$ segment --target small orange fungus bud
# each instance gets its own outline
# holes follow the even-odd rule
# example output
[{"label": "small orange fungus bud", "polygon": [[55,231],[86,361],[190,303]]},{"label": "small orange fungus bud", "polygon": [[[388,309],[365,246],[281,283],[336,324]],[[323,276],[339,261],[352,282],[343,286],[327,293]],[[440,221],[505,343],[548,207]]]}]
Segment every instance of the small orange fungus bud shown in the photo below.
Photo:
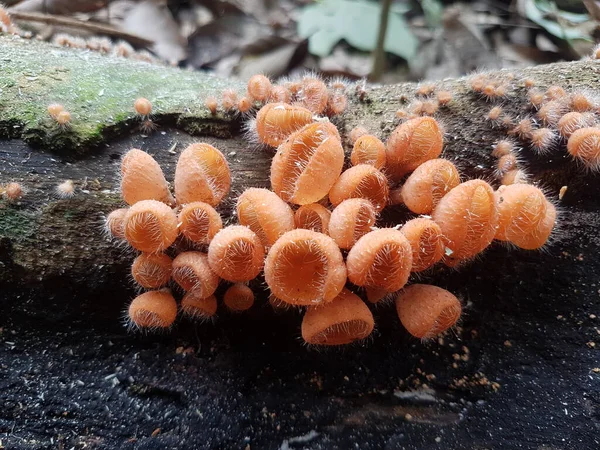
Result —
[{"label": "small orange fungus bud", "polygon": [[238,102],[237,106],[240,113],[246,113],[252,108],[252,104],[250,100],[246,97],[242,97]]},{"label": "small orange fungus bud", "polygon": [[594,114],[592,113],[569,112],[562,117],[559,121],[557,127],[560,135],[568,139],[572,133],[581,128],[591,127],[595,124],[596,120]]},{"label": "small orange fungus bud", "polygon": [[278,146],[289,137],[292,133],[313,122],[313,113],[304,107],[282,103],[269,103],[261,108],[258,113],[256,119],[256,129],[259,141],[266,144],[274,147]]},{"label": "small orange fungus bud", "polygon": [[337,130],[331,123],[324,122],[307,125],[290,136],[278,149],[272,161],[270,178],[273,191],[285,201],[300,205],[314,203],[325,197],[341,173],[344,161],[344,151],[341,145]]},{"label": "small orange fungus bud", "polygon": [[200,201],[215,207],[229,191],[231,183],[231,176],[229,166],[223,154],[213,146],[205,143],[190,144],[181,154],[176,167],[174,184],[176,197],[178,204],[183,204]]},{"label": "small orange fungus bud", "polygon": [[65,181],[57,185],[55,189],[55,193],[59,198],[66,199],[73,197],[75,190],[75,186],[73,180],[65,180]]},{"label": "small orange fungus bud", "polygon": [[267,101],[271,95],[272,85],[270,81],[267,77],[263,75],[258,74],[251,77],[248,82],[247,87],[248,96],[253,100],[263,103]]},{"label": "small orange fungus bud", "polygon": [[442,259],[444,255],[445,247],[444,241],[441,229],[436,223],[429,219],[421,218],[417,218],[408,221],[400,230],[407,237],[412,249],[412,272],[418,272],[426,270]]},{"label": "small orange fungus bud", "polygon": [[134,108],[137,114],[138,114],[142,116],[147,116],[151,114],[152,110],[152,105],[150,101],[145,98],[139,98],[135,100],[134,104]]},{"label": "small orange fungus bud", "polygon": [[199,296],[205,298],[215,293],[219,283],[219,278],[210,267],[208,262],[208,258],[205,253],[193,251],[181,252],[172,262],[172,276],[175,282],[186,291],[195,291]]},{"label": "small orange fungus bud", "polygon": [[170,205],[175,202],[169,190],[169,186],[159,165],[148,153],[138,149],[132,149],[125,154],[122,160],[121,167],[121,193],[124,200],[130,205],[132,205],[142,200],[156,200]]},{"label": "small orange fungus bud", "polygon": [[510,171],[515,169],[518,165],[518,161],[517,156],[512,153],[510,153],[501,157],[500,157],[497,163],[497,172],[501,175],[505,174]]},{"label": "small orange fungus bud", "polygon": [[236,207],[239,223],[248,227],[259,237],[263,245],[268,248],[282,235],[286,232],[294,229],[294,214],[290,206],[273,192],[262,188],[248,188],[239,196]]},{"label": "small orange fungus bud", "polygon": [[572,133],[572,134],[567,143],[567,149],[570,154],[585,165],[587,167],[593,170],[598,170],[600,167],[600,128],[582,128]]},{"label": "small orange fungus bud", "polygon": [[437,100],[440,106],[445,106],[449,104],[453,99],[453,94],[449,91],[438,91],[436,95],[437,95]]},{"label": "small orange fungus bud", "polygon": [[131,303],[128,309],[128,315],[131,322],[131,326],[140,329],[149,329],[151,330],[169,328],[174,322],[177,314],[177,303],[169,291],[152,291],[144,293],[134,299]]},{"label": "small orange fungus bud", "polygon": [[329,234],[339,247],[343,249],[349,249],[364,235],[369,232],[375,224],[377,216],[377,211],[370,201],[362,198],[352,198],[341,202],[332,212],[329,224]]},{"label": "small orange fungus bud", "polygon": [[330,220],[331,212],[324,206],[317,203],[311,203],[300,207],[295,213],[295,227],[301,229],[306,229],[322,233],[327,234]]},{"label": "small orange fungus bud", "polygon": [[421,96],[428,96],[434,93],[435,89],[435,85],[431,83],[427,83],[419,86],[416,91],[416,95]]},{"label": "small orange fungus bud", "polygon": [[218,107],[218,103],[216,98],[214,97],[210,97],[205,100],[205,106],[208,108],[212,115],[216,115]]},{"label": "small orange fungus bud", "polygon": [[452,294],[446,290],[433,285],[415,284],[404,289],[396,299],[396,307],[398,316],[402,324],[412,336],[422,339],[430,339],[455,325],[461,316],[462,308],[459,300]]},{"label": "small orange fungus bud", "polygon": [[548,128],[538,128],[540,129],[533,130],[531,134],[531,145],[535,152],[539,154],[544,154],[548,153],[551,149],[556,140],[557,135],[554,131]]},{"label": "small orange fungus bud", "polygon": [[146,289],[157,289],[166,285],[169,281],[171,277],[172,265],[172,261],[170,257],[162,253],[151,254],[143,253],[134,259],[131,269],[131,273],[134,280],[141,286]]},{"label": "small orange fungus bud", "polygon": [[153,200],[144,200],[136,203],[128,209],[123,221],[124,236],[131,246],[143,252],[152,253],[162,251],[167,248],[174,242],[178,235],[177,226],[177,217],[171,208],[161,202]]},{"label": "small orange fungus bud", "polygon": [[519,169],[513,169],[504,174],[501,179],[501,185],[509,185],[523,183],[528,183],[528,178],[527,174],[523,171]]},{"label": "small orange fungus bud", "polygon": [[213,295],[203,298],[201,297],[199,292],[195,291],[189,291],[183,298],[181,302],[181,309],[183,314],[195,320],[205,321],[215,317],[217,310],[217,301],[215,296]]},{"label": "small orange fungus bud", "polygon": [[293,305],[315,305],[331,301],[339,294],[346,282],[346,269],[340,249],[330,237],[313,231],[302,229],[286,232],[271,248],[266,258],[264,271],[265,279],[273,294],[281,300]]},{"label": "small orange fungus bud", "polygon": [[388,181],[385,175],[374,167],[367,164],[361,164],[352,167],[342,173],[329,192],[329,199],[334,206],[338,205],[344,200],[351,198],[363,198],[369,200],[379,212],[387,205],[389,197],[389,190]]},{"label": "small orange fungus bud", "polygon": [[334,92],[329,98],[327,106],[327,111],[329,116],[335,115],[339,115],[345,111],[348,103],[347,98],[345,94],[338,92]]},{"label": "small orange fungus bud", "polygon": [[531,136],[531,132],[533,131],[533,121],[529,118],[525,118],[518,122],[518,123],[511,131],[510,129],[510,134],[516,135],[523,140],[529,140]]},{"label": "small orange fungus bud", "polygon": [[370,286],[379,287],[389,292],[393,292],[403,287],[408,280],[412,266],[412,248],[404,234],[394,228],[385,228],[369,232],[359,239],[349,252],[347,258],[347,268],[349,280],[358,286]]},{"label": "small orange fungus bud", "polygon": [[386,169],[391,178],[396,181],[400,180],[402,176],[414,170],[420,165],[426,161],[437,158],[441,153],[443,145],[443,134],[436,120],[430,117],[421,117],[409,120],[396,128],[388,140],[386,148]]},{"label": "small orange fungus bud", "polygon": [[286,87],[282,86],[273,86],[271,90],[269,101],[276,103],[291,103],[291,93]]},{"label": "small orange fungus bud", "polygon": [[351,143],[354,145],[359,138],[365,135],[369,134],[369,131],[365,128],[361,126],[357,126],[351,130],[349,135]]},{"label": "small orange fungus bud", "polygon": [[328,93],[327,87],[323,81],[315,78],[305,78],[302,82],[302,88],[299,94],[299,99],[306,108],[315,114],[319,114],[323,113],[328,103],[329,94]]},{"label": "small orange fungus bud", "polygon": [[228,226],[217,233],[211,242],[208,249],[208,261],[213,271],[220,277],[228,281],[238,282],[249,281],[256,277],[260,272],[263,266],[264,252],[264,248],[258,236],[247,227],[238,225],[236,226]]},{"label": "small orange fungus bud", "polygon": [[503,111],[502,107],[498,106],[494,106],[489,112],[487,117],[488,119],[489,120],[493,122],[497,122],[500,118],[503,112]]},{"label": "small orange fungus bud", "polygon": [[222,94],[222,106],[225,111],[229,111],[233,109],[237,106],[238,102],[238,96],[236,91],[232,89],[225,89]]},{"label": "small orange fungus bud", "polygon": [[48,112],[52,118],[56,119],[56,118],[60,112],[64,111],[64,106],[60,104],[52,104],[48,106]]},{"label": "small orange fungus bud", "polygon": [[537,187],[527,184],[514,184],[507,186],[501,186],[496,193],[499,215],[498,227],[495,238],[501,240],[510,242],[521,248],[532,250],[542,247],[548,240],[556,221],[556,211],[554,207]]},{"label": "small orange fungus bud", "polygon": [[535,85],[535,81],[531,79],[525,79],[524,82],[524,87],[528,89],[530,89],[534,87]]},{"label": "small orange fungus bud", "polygon": [[543,104],[544,102],[544,94],[537,90],[533,89],[529,91],[528,96],[530,104],[535,108],[539,109]]},{"label": "small orange fungus bud", "polygon": [[127,208],[121,208],[113,211],[107,216],[105,224],[106,231],[115,238],[120,239],[125,239],[124,230],[124,219],[126,214],[128,210]]},{"label": "small orange fungus bud", "polygon": [[546,103],[541,106],[537,113],[538,118],[542,121],[545,125],[553,127],[557,126],[559,120],[569,111],[568,103],[561,99],[553,100]]},{"label": "small orange fungus bud", "polygon": [[413,212],[419,214],[429,214],[436,207],[439,202],[450,190],[459,185],[460,181],[459,173],[453,163],[445,159],[433,159],[422,164],[408,177],[403,186],[401,191],[402,202]]},{"label": "small orange fungus bud", "polygon": [[375,168],[380,169],[385,165],[386,159],[385,145],[376,137],[372,135],[363,135],[355,141],[351,157],[351,161],[353,165],[364,164],[369,164],[374,166]]},{"label": "small orange fungus bud", "polygon": [[183,206],[178,216],[178,223],[180,232],[187,238],[195,243],[202,244],[209,244],[216,233],[222,229],[222,220],[220,215],[213,207],[206,203],[200,202],[192,202]]},{"label": "small orange fungus bud", "polygon": [[566,96],[567,95],[565,90],[561,87],[556,85],[549,87],[546,92],[545,95],[548,100],[554,100],[562,98]]},{"label": "small orange fungus bud", "polygon": [[451,252],[448,256],[448,264],[473,257],[487,247],[492,241],[494,237],[498,220],[498,211],[493,190],[487,183],[481,180],[471,180],[457,186],[444,196],[432,213],[433,220],[439,225],[446,240],[446,246]]},{"label": "small orange fungus bud", "polygon": [[254,294],[250,287],[242,283],[236,283],[229,287],[224,294],[223,301],[226,307],[231,311],[238,312],[246,311],[252,307],[254,303]]},{"label": "small orange fungus bud", "polygon": [[56,115],[55,119],[58,125],[62,127],[67,127],[70,125],[71,119],[71,114],[67,111],[61,111]]},{"label": "small orange fungus bud", "polygon": [[374,319],[370,310],[360,298],[345,288],[341,293],[330,302],[324,305],[309,307],[303,317],[301,329],[303,339],[306,343],[314,345],[326,345],[330,346],[343,345],[367,338],[372,332],[374,328]]},{"label": "small orange fungus bud", "polygon": [[9,202],[15,202],[21,199],[24,193],[22,186],[16,182],[10,182],[5,186],[4,191],[4,195]]},{"label": "small orange fungus bud", "polygon": [[508,140],[500,140],[493,146],[492,156],[499,158],[503,156],[507,155],[516,151],[515,145],[512,141]]},{"label": "small orange fungus bud", "polygon": [[477,74],[472,77],[470,81],[471,89],[476,92],[482,92],[484,88],[487,84],[487,79],[485,75],[481,74]]},{"label": "small orange fungus bud", "polygon": [[585,112],[590,111],[594,109],[594,103],[588,95],[581,93],[574,93],[571,98],[571,110],[578,112]]}]

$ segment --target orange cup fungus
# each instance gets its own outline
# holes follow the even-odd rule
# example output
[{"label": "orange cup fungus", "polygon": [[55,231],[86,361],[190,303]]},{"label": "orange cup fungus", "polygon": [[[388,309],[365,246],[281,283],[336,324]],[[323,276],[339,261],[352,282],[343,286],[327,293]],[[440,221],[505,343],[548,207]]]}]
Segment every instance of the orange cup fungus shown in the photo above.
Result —
[{"label": "orange cup fungus", "polygon": [[323,205],[316,203],[312,203],[299,207],[294,216],[295,220],[295,228],[306,229],[327,234],[331,215],[331,212]]},{"label": "orange cup fungus", "polygon": [[162,253],[141,253],[134,261],[131,268],[132,277],[140,286],[146,289],[157,289],[163,287],[170,281],[172,269],[172,261],[170,257]]},{"label": "orange cup fungus", "polygon": [[308,308],[303,318],[301,328],[302,338],[307,344],[332,346],[348,344],[367,338],[372,332],[374,328],[374,319],[370,310],[360,298],[347,289],[343,289],[332,301],[324,305],[314,306]]},{"label": "orange cup fungus", "polygon": [[471,258],[487,247],[493,241],[498,221],[498,209],[493,189],[485,182],[481,180],[472,180],[461,184],[454,188],[442,198],[432,213],[433,220],[439,225],[446,240],[446,246],[449,250],[448,259],[444,262],[451,264]]},{"label": "orange cup fungus", "polygon": [[388,175],[392,180],[397,181],[401,179],[404,175],[414,170],[420,165],[426,161],[437,158],[441,153],[443,145],[443,133],[437,121],[431,117],[418,117],[407,121],[396,128],[388,140],[386,146],[386,171]]},{"label": "orange cup fungus", "polygon": [[418,218],[407,221],[400,230],[407,237],[412,249],[412,272],[421,272],[431,267],[442,259],[444,255],[445,249],[444,239],[441,228],[436,223],[429,219],[423,218]]},{"label": "orange cup fungus", "polygon": [[249,98],[254,101],[261,102],[266,102],[269,98],[271,94],[272,89],[272,85],[270,81],[266,76],[260,74],[256,74],[250,78],[247,84],[247,90]]},{"label": "orange cup fungus", "polygon": [[337,130],[331,123],[315,123],[306,126],[292,134],[278,149],[272,161],[270,178],[273,191],[285,201],[296,204],[301,205],[317,202],[325,197],[340,175],[342,171],[344,160],[344,153]]},{"label": "orange cup fungus", "polygon": [[333,211],[329,222],[329,234],[331,237],[341,249],[349,249],[364,235],[369,232],[375,224],[377,217],[377,211],[370,201],[362,198],[355,198],[342,201]]},{"label": "orange cup fungus", "polygon": [[195,320],[199,320],[203,321],[211,319],[216,315],[217,309],[217,301],[215,296],[213,295],[206,297],[201,297],[200,293],[194,290],[193,290],[186,293],[182,299],[181,304],[181,310],[183,314]]},{"label": "orange cup fungus", "polygon": [[572,133],[567,142],[567,149],[570,154],[588,168],[594,170],[598,170],[600,167],[600,128],[582,128]]},{"label": "orange cup fungus", "polygon": [[177,304],[171,293],[167,290],[151,291],[141,294],[132,301],[128,309],[128,317],[131,326],[140,329],[148,329],[153,330],[169,328],[174,322],[177,314]]},{"label": "orange cup fungus", "polygon": [[368,164],[359,164],[344,171],[334,184],[329,192],[329,199],[333,205],[337,206],[343,201],[352,198],[363,198],[369,200],[379,212],[387,205],[389,198],[389,188],[388,181],[385,175],[373,166]]},{"label": "orange cup fungus", "polygon": [[298,105],[291,105],[283,103],[269,103],[260,109],[256,117],[256,131],[259,142],[276,147],[285,141],[292,133],[313,122],[313,114],[310,110]]},{"label": "orange cup fungus", "polygon": [[194,243],[201,244],[209,244],[216,233],[222,229],[222,219],[218,212],[209,204],[202,202],[192,202],[183,206],[178,215],[178,224],[180,233]]},{"label": "orange cup fungus", "polygon": [[285,233],[271,248],[265,261],[264,273],[266,282],[274,295],[283,301],[293,305],[314,305],[329,302],[339,294],[346,282],[347,274],[342,255],[339,248],[333,239],[323,234],[303,229],[297,229]]},{"label": "orange cup fungus", "polygon": [[176,198],[179,205],[200,201],[215,207],[229,191],[231,183],[231,176],[229,166],[223,154],[213,146],[203,143],[189,145],[180,155],[176,168],[174,184]]},{"label": "orange cup fungus", "polygon": [[121,193],[124,201],[131,205],[143,200],[156,200],[170,205],[174,204],[174,200],[169,190],[169,186],[159,165],[148,153],[138,149],[132,149],[125,154],[122,160],[121,167]]},{"label": "orange cup fungus", "polygon": [[172,276],[175,282],[186,291],[196,291],[199,296],[203,297],[207,297],[215,293],[219,283],[219,278],[213,271],[209,265],[207,254],[195,251],[187,251],[179,254],[172,262]]},{"label": "orange cup fungus", "polygon": [[351,161],[353,165],[364,164],[369,164],[373,166],[377,169],[380,169],[385,166],[386,158],[385,146],[381,140],[372,135],[365,134],[357,139],[354,144],[351,156]]},{"label": "orange cup fungus", "polygon": [[249,281],[255,278],[260,272],[263,266],[264,252],[264,247],[259,238],[254,232],[247,227],[239,225],[235,225],[226,227],[217,233],[211,242],[208,249],[208,262],[213,271],[220,277],[228,281],[237,282]]},{"label": "orange cup fungus", "polygon": [[123,219],[123,228],[125,238],[132,247],[143,252],[153,253],[162,251],[169,247],[174,242],[178,235],[177,224],[177,216],[171,208],[163,203],[155,200],[144,200],[136,203],[129,208]]},{"label": "orange cup fungus", "polygon": [[127,212],[129,208],[120,208],[113,211],[107,216],[105,224],[106,230],[111,236],[117,239],[125,239],[124,230],[124,219]]},{"label": "orange cup fungus", "polygon": [[396,308],[398,316],[402,324],[412,336],[422,339],[430,339],[455,325],[461,315],[462,309],[460,301],[452,294],[446,290],[435,286],[422,284],[414,284],[402,290],[396,298]]},{"label": "orange cup fungus", "polygon": [[251,308],[254,303],[254,294],[251,288],[242,283],[235,283],[228,288],[224,294],[223,301],[226,307],[233,312],[242,312]]}]

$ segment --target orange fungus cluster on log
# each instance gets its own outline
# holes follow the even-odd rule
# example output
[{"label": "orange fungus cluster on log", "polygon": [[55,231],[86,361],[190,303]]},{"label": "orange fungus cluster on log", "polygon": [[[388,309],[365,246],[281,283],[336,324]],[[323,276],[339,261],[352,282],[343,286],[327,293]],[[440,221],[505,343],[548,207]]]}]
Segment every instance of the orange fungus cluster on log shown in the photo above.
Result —
[{"label": "orange fungus cluster on log", "polygon": [[[132,266],[133,280],[146,291],[131,302],[128,314],[130,325],[142,329],[169,329],[178,316],[202,320],[216,317],[219,297],[228,311],[240,313],[255,307],[255,291],[263,278],[270,291],[269,302],[278,312],[293,308],[304,310],[300,333],[307,344],[336,346],[363,340],[371,334],[376,324],[371,305],[393,297],[400,323],[416,338],[430,339],[456,324],[461,315],[462,305],[454,294],[433,285],[411,284],[411,276],[441,264],[455,268],[473,259],[497,239],[523,249],[539,249],[548,241],[556,221],[556,209],[539,188],[525,182],[515,140],[498,141],[493,151],[502,185],[498,190],[482,179],[464,180],[453,162],[441,157],[444,146],[444,127],[426,111],[452,107],[453,93],[420,86],[412,113],[398,114],[402,121],[385,141],[359,126],[350,132],[351,151],[345,152],[339,129],[327,118],[343,112],[347,105],[347,86],[339,80],[328,85],[313,76],[275,86],[268,78],[258,74],[249,81],[247,94],[241,103],[233,90],[224,91],[221,108],[249,114],[258,110],[252,126],[259,143],[276,148],[270,168],[271,189],[249,187],[239,195],[234,208],[238,223],[225,226],[217,209],[231,189],[231,170],[226,158],[214,145],[194,143],[180,153],[172,190],[155,158],[139,149],[130,150],[121,160],[121,195],[129,207],[116,210],[107,217],[107,231],[140,252]],[[558,89],[548,90],[535,108],[561,101],[558,111],[578,109],[556,118],[550,110],[544,120],[560,130],[545,132],[526,119],[516,122],[498,109],[489,112],[489,120],[543,151],[558,133],[568,139],[568,152],[592,168],[600,161],[600,135],[587,116],[585,99],[564,96]],[[491,102],[507,96],[510,85],[479,74],[471,79],[471,88]],[[415,216],[403,224],[382,223],[380,214],[384,208],[405,208]],[[219,107],[216,99],[209,99],[206,106],[215,114]]]}]

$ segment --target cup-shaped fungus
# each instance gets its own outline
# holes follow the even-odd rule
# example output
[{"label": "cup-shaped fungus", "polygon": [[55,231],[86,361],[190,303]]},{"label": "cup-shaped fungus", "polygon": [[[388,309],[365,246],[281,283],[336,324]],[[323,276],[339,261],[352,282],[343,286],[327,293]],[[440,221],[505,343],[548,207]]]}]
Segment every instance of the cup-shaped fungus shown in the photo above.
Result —
[{"label": "cup-shaped fungus", "polygon": [[387,205],[389,197],[389,188],[388,181],[385,175],[373,166],[368,164],[359,164],[344,171],[334,184],[329,192],[329,198],[332,204],[337,206],[344,200],[352,198],[361,198],[369,200],[379,212]]},{"label": "cup-shaped fungus", "polygon": [[366,134],[360,137],[355,141],[351,156],[351,161],[353,165],[364,164],[369,164],[380,170],[386,164],[386,155],[385,146],[381,140],[374,136]]},{"label": "cup-shaped fungus", "polygon": [[307,109],[316,114],[321,114],[327,107],[329,95],[327,87],[324,82],[316,78],[306,78],[302,80],[302,87],[298,95],[300,101]]},{"label": "cup-shaped fungus", "polygon": [[456,324],[461,314],[462,309],[460,301],[448,291],[433,285],[413,284],[402,290],[396,298],[396,307],[398,316],[402,324],[412,336],[422,339],[432,338]]},{"label": "cup-shaped fungus", "polygon": [[295,305],[314,305],[329,302],[338,295],[344,286],[347,278],[346,271],[342,255],[338,246],[331,238],[323,234],[303,229],[297,229],[285,233],[271,248],[266,258],[264,271],[266,282],[275,296],[288,303]]},{"label": "cup-shaped fungus", "polygon": [[343,289],[332,301],[324,305],[314,306],[308,308],[303,318],[301,328],[302,337],[306,343],[314,345],[326,345],[330,346],[343,345],[367,338],[374,329],[374,319],[370,310],[360,298],[347,289]]},{"label": "cup-shaped fungus", "polygon": [[332,124],[323,122],[308,125],[291,135],[284,143],[280,145],[272,161],[271,170],[271,184],[274,192],[287,202],[302,205],[316,202],[325,197],[340,175],[342,171],[344,160],[344,153],[337,130]]},{"label": "cup-shaped fungus", "polygon": [[216,234],[209,246],[208,251],[208,262],[213,271],[220,277],[228,281],[237,282],[249,281],[256,277],[260,272],[263,266],[264,254],[264,248],[258,236],[251,230],[247,227],[239,225],[226,227]]},{"label": "cup-shaped fungus", "polygon": [[191,241],[198,244],[209,244],[216,233],[222,229],[222,220],[220,215],[213,207],[206,203],[202,202],[193,202],[184,205],[178,215],[179,231],[187,238]]},{"label": "cup-shaped fungus", "polygon": [[536,249],[542,247],[547,241],[554,227],[556,219],[556,210],[553,204],[548,201],[542,191],[536,187],[528,184],[515,184],[507,186],[501,186],[496,193],[499,215],[498,226],[495,238],[504,241],[508,241],[524,249]]},{"label": "cup-shaped fungus", "polygon": [[368,233],[359,239],[348,253],[347,260],[348,279],[358,286],[371,286],[381,288],[389,292],[393,292],[403,287],[408,280],[412,266],[412,248],[406,237],[398,230],[391,228],[383,228]]},{"label": "cup-shaped fungus", "polygon": [[265,76],[261,74],[257,74],[250,78],[247,84],[247,89],[248,95],[252,100],[260,102],[266,102],[270,97],[272,88],[272,84],[270,80]]},{"label": "cup-shaped fungus", "polygon": [[122,160],[121,167],[121,193],[124,201],[131,205],[143,200],[156,200],[171,205],[175,202],[169,190],[169,186],[159,165],[154,158],[144,151],[137,149],[132,149],[125,154]]},{"label": "cup-shaped fungus", "polygon": [[124,217],[123,222],[124,235],[126,239],[132,247],[143,252],[151,253],[163,251],[167,248],[174,242],[178,235],[177,226],[177,217],[174,211],[170,207],[163,203],[155,200],[143,200],[130,207]]},{"label": "cup-shaped fungus", "polygon": [[426,270],[442,259],[444,255],[445,247],[444,240],[441,229],[434,221],[424,218],[417,218],[408,221],[400,230],[407,238],[412,248],[412,272],[418,272]]},{"label": "cup-shaped fungus", "polygon": [[452,189],[460,184],[460,176],[454,164],[445,159],[433,159],[422,164],[407,178],[400,192],[403,203],[413,212],[417,214],[430,214],[444,196]]},{"label": "cup-shaped fungus", "polygon": [[241,312],[250,309],[254,303],[254,294],[251,288],[242,283],[235,283],[228,288],[224,294],[223,301],[226,307],[233,312]]},{"label": "cup-shaped fungus", "polygon": [[292,133],[313,122],[313,113],[309,110],[301,106],[282,103],[269,103],[261,108],[257,114],[256,121],[256,130],[259,142],[264,143],[273,147],[277,147],[287,139]]},{"label": "cup-shaped fungus", "polygon": [[183,252],[176,256],[172,264],[172,276],[175,282],[186,291],[196,291],[197,295],[203,297],[207,297],[215,293],[219,283],[219,278],[209,266],[207,255],[201,252],[191,251]]},{"label": "cup-shaped fungus", "polygon": [[183,150],[177,163],[174,183],[177,202],[181,205],[197,201],[205,202],[212,206],[216,206],[229,191],[231,183],[230,169],[224,155],[217,149],[207,143],[192,144]]},{"label": "cup-shaped fungus", "polygon": [[155,330],[168,328],[174,323],[177,313],[177,304],[174,298],[168,290],[163,290],[159,291],[152,291],[144,293],[134,299],[131,303],[128,309],[128,318],[132,328]]},{"label": "cup-shaped fungus", "polygon": [[441,153],[443,145],[443,133],[437,121],[431,117],[418,117],[407,121],[396,128],[388,140],[386,147],[386,172],[391,179],[398,182],[405,174],[414,170],[420,165],[426,161],[437,158]]},{"label": "cup-shaped fungus", "polygon": [[328,230],[331,213],[325,206],[317,203],[311,203],[300,207],[295,213],[295,227],[301,229],[306,229],[327,234]]},{"label": "cup-shaped fungus", "polygon": [[450,265],[471,258],[486,248],[493,241],[498,221],[498,210],[493,190],[487,183],[481,180],[471,180],[457,186],[444,196],[433,211],[432,218],[439,225],[446,240],[446,246],[451,252],[445,262]]},{"label": "cup-shaped fungus", "polygon": [[597,170],[600,168],[600,128],[582,128],[572,133],[567,143],[567,149],[570,154],[585,165],[588,169]]},{"label": "cup-shaped fungus", "polygon": [[112,211],[107,217],[105,223],[105,227],[107,232],[113,237],[117,239],[125,239],[124,232],[124,218],[129,208],[120,208]]},{"label": "cup-shaped fungus", "polygon": [[134,261],[131,268],[132,277],[139,285],[146,289],[157,289],[166,285],[169,281],[171,277],[172,267],[172,261],[170,257],[162,253],[141,253]]},{"label": "cup-shaped fungus", "polygon": [[265,247],[269,247],[282,235],[286,232],[294,229],[294,214],[289,205],[273,192],[262,188],[247,188],[238,198],[236,209],[239,223],[248,227],[256,233]]},{"label": "cup-shaped fungus", "polygon": [[217,301],[215,296],[213,295],[206,297],[202,297],[200,293],[194,290],[186,293],[181,302],[181,312],[192,319],[202,321],[211,319],[216,315],[217,309]]},{"label": "cup-shaped fungus", "polygon": [[567,139],[576,131],[581,128],[592,127],[596,121],[595,115],[591,113],[570,112],[562,116],[558,123],[557,128],[561,136]]},{"label": "cup-shaped fungus", "polygon": [[362,236],[371,231],[371,229],[375,224],[377,217],[377,211],[370,201],[362,198],[353,198],[341,202],[333,211],[329,223],[329,234],[339,247],[343,249],[350,249]]}]

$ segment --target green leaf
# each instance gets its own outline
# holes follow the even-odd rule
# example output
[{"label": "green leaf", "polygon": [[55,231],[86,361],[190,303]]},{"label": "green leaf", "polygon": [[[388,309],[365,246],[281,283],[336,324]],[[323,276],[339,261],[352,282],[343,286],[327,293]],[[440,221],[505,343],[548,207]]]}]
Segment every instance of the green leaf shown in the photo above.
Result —
[{"label": "green leaf", "polygon": [[559,38],[567,41],[581,39],[591,41],[591,36],[581,28],[576,25],[583,24],[591,20],[588,14],[578,14],[572,13],[558,9],[555,3],[545,0],[524,0],[524,9],[526,17],[543,28],[551,34]]},{"label": "green leaf", "polygon": [[443,14],[444,10],[442,5],[439,0],[420,0],[421,7],[424,13],[426,21],[429,27],[434,28],[438,28],[441,26]]},{"label": "green leaf", "polygon": [[[309,50],[311,54],[322,57],[329,55],[337,44],[342,40],[359,50],[366,51],[373,51],[376,46],[381,10],[379,3],[362,0],[325,0],[321,2],[307,6],[303,9],[298,21],[298,32],[301,37],[309,39]],[[408,60],[412,58],[417,50],[418,42],[410,30],[402,15],[407,8],[392,7],[388,21],[388,27],[384,47],[385,51],[389,52]]]}]

